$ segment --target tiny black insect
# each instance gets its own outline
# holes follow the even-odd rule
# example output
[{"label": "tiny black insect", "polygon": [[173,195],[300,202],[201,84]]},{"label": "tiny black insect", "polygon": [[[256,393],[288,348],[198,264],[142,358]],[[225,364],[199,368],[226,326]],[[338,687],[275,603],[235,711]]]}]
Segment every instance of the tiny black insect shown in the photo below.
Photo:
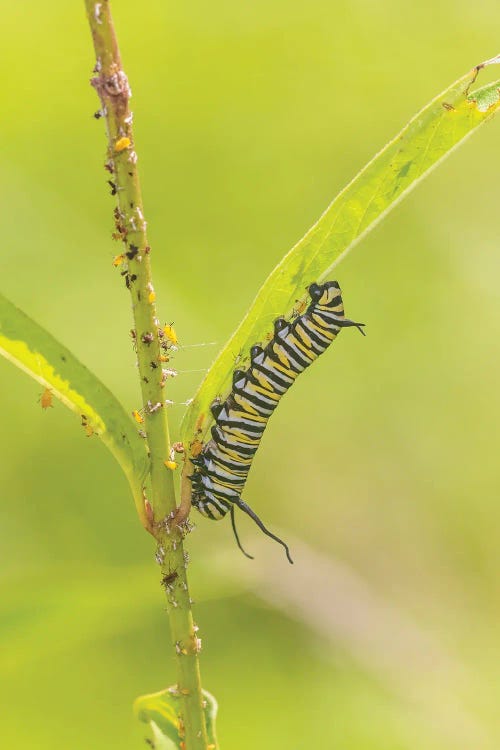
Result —
[{"label": "tiny black insect", "polygon": [[162,577],[161,582],[162,586],[166,587],[174,582],[178,577],[178,572],[174,570],[166,574]]},{"label": "tiny black insect", "polygon": [[130,260],[133,260],[139,252],[139,248],[136,246],[132,244],[130,244],[129,250],[125,253],[126,257]]}]

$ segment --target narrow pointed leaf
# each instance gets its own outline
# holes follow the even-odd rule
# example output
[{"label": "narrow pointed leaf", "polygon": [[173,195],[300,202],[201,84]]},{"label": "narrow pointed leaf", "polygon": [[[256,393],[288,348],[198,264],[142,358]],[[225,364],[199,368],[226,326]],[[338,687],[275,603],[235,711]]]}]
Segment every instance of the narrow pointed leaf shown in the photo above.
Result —
[{"label": "narrow pointed leaf", "polygon": [[129,481],[141,520],[145,523],[142,484],[148,469],[148,459],[144,440],[140,437],[134,424],[114,395],[65,347],[37,323],[31,319],[0,294],[0,353],[47,389],[78,416],[87,435],[98,435],[121,466]]},{"label": "narrow pointed leaf", "polygon": [[290,314],[297,300],[304,298],[304,290],[311,282],[323,280],[348,251],[365,235],[439,163],[482,124],[491,118],[500,108],[499,80],[471,93],[480,71],[486,66],[500,62],[499,56],[477,66],[436,97],[408,123],[405,127],[353,180],[333,201],[317,222],[289,252],[266,280],[242,322],[212,365],[184,418],[181,438],[188,444],[197,428],[206,433],[210,420],[207,409],[214,398],[229,391],[236,352],[242,357],[239,366],[244,365],[251,345],[260,341],[272,330],[272,323],[277,316]]}]

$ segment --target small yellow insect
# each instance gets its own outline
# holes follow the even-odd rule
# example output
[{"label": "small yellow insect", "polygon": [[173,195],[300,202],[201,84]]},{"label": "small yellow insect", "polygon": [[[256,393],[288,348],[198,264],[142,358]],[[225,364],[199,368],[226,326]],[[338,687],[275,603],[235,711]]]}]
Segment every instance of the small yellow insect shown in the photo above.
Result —
[{"label": "small yellow insect", "polygon": [[148,301],[151,305],[156,299],[156,295],[155,291],[150,291],[148,295]]},{"label": "small yellow insect", "polygon": [[124,254],[120,254],[115,256],[112,262],[114,267],[117,267],[121,265],[124,261]]},{"label": "small yellow insect", "polygon": [[140,424],[144,423],[144,419],[140,412],[138,410],[134,410],[132,413],[132,415],[137,423]]},{"label": "small yellow insect", "polygon": [[163,363],[169,362],[170,358],[168,356],[161,354],[158,357],[158,361],[162,362]]},{"label": "small yellow insect", "polygon": [[298,317],[299,316],[303,314],[307,307],[307,301],[304,299],[299,299],[295,300],[296,303],[293,309],[292,314],[292,318]]},{"label": "small yellow insect", "polygon": [[174,328],[172,324],[166,324],[163,329],[163,332],[165,336],[169,341],[172,345],[177,345],[178,341],[177,335]]},{"label": "small yellow insect", "polygon": [[45,388],[42,394],[40,395],[39,400],[42,409],[45,410],[50,407],[53,408],[53,393],[49,388]]},{"label": "small yellow insect", "polygon": [[178,465],[176,461],[171,460],[167,460],[163,462],[165,466],[172,471],[173,471],[176,469]]},{"label": "small yellow insect", "polygon": [[115,152],[120,152],[125,150],[130,147],[131,143],[131,141],[127,136],[126,138],[125,136],[118,139],[115,144]]}]

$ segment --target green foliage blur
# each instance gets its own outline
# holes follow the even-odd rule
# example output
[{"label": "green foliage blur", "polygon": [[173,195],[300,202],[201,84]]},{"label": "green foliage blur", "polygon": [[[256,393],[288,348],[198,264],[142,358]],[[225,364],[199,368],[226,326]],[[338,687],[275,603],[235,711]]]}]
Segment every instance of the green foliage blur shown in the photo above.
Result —
[{"label": "green foliage blur", "polygon": [[[218,698],[220,748],[338,748],[344,750],[492,750],[500,746],[499,577],[500,573],[499,436],[500,325],[497,162],[499,123],[494,120],[444,164],[337,268],[347,315],[368,324],[366,339],[347,329],[324,357],[300,378],[271,421],[248,483],[246,497],[268,525],[291,543],[297,563],[289,567],[279,546],[260,538],[250,521],[239,519],[240,533],[256,562],[240,557],[228,524],[200,519],[188,542],[192,593],[202,641],[203,685]],[[114,1],[113,10],[130,86],[159,313],[175,326],[182,345],[226,341],[269,271],[355,173],[426,102],[473,65],[498,53],[498,4],[437,1],[433,3],[302,0],[194,3]],[[0,514],[0,739],[5,746],[20,748],[142,748],[143,727],[131,715],[135,696],[161,689],[176,681],[168,626],[151,542],[138,523],[125,479],[104,446],[87,436],[60,403],[43,413],[37,401],[41,389],[2,359]],[[67,345],[114,391],[129,411],[141,405],[132,349],[130,299],[112,259],[120,248],[111,241],[113,199],[106,183],[104,127],[91,116],[99,104],[88,82],[94,62],[83,4],[31,2],[2,4],[2,156],[2,291]],[[217,346],[180,350],[172,364],[180,371],[208,368]],[[179,376],[167,396],[180,403],[192,395],[203,373],[187,371]],[[183,413],[180,405],[171,408],[173,438]]]}]

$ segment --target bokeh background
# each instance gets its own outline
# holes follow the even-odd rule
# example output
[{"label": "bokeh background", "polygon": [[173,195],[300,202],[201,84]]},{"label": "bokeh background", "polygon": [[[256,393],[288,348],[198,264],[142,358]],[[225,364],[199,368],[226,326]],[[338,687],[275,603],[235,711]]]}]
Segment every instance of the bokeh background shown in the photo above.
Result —
[{"label": "bokeh background", "polygon": [[[199,520],[189,541],[192,594],[203,643],[202,669],[205,686],[220,699],[219,736],[222,748],[338,748],[344,750],[493,750],[500,746],[499,527],[500,321],[498,215],[498,150],[500,122],[493,120],[444,164],[337,267],[348,315],[367,324],[367,338],[346,330],[332,349],[295,384],[271,422],[248,483],[246,497],[267,522],[291,543],[297,563],[289,567],[280,547],[260,537],[246,518],[238,524],[245,543],[258,557],[253,563],[239,556],[228,524]],[[160,315],[175,326],[182,344],[226,341],[271,268],[319,215],[336,193],[427,101],[473,65],[498,53],[498,2],[434,0],[432,6],[400,0],[367,1],[277,0],[190,2],[114,0],[113,8],[125,65],[132,87],[137,143]],[[137,522],[127,486],[112,458],[97,440],[89,440],[61,404],[44,413],[37,402],[41,388],[1,360],[0,591],[0,736],[6,748],[138,748],[144,733],[131,714],[134,697],[165,687],[175,681],[166,614],[151,542]],[[118,249],[111,241],[113,203],[104,173],[104,125],[91,117],[99,103],[88,84],[94,56],[82,3],[39,3],[2,3],[1,290],[73,350],[131,409],[139,407],[128,294],[110,262]],[[180,351],[174,365],[181,371],[207,368],[217,349],[209,346]],[[184,373],[175,382],[170,396],[180,402],[193,395],[202,373]],[[174,436],[184,407],[171,409]]]}]

